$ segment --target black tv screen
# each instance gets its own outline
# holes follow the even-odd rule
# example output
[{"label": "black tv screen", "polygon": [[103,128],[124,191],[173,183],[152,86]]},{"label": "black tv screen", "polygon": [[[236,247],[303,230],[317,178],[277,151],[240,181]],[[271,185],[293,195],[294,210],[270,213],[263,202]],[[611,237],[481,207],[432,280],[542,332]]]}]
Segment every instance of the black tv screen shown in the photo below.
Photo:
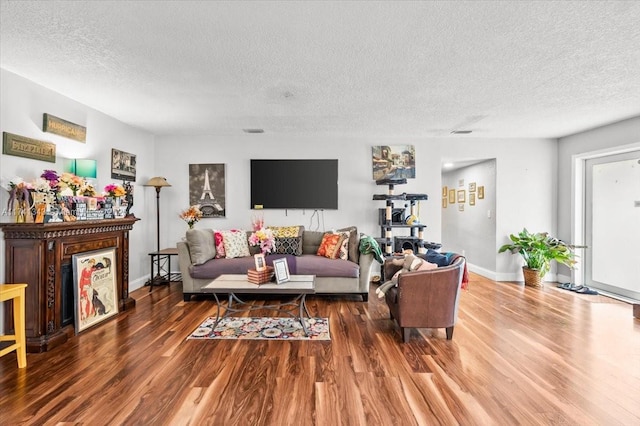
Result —
[{"label": "black tv screen", "polygon": [[338,159],[302,159],[298,160],[286,159],[251,159],[251,209],[338,209]]}]

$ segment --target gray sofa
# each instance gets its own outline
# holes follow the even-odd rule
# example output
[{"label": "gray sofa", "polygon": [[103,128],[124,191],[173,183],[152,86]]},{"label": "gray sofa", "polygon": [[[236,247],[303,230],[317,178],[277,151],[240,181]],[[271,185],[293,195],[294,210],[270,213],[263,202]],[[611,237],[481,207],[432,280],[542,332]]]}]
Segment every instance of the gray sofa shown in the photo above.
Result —
[{"label": "gray sofa", "polygon": [[[302,235],[302,249],[300,255],[282,254],[269,254],[266,259],[268,264],[278,257],[286,257],[291,275],[315,275],[316,294],[356,294],[362,296],[363,301],[367,301],[374,258],[372,254],[361,254],[358,249],[360,236],[354,226],[337,231],[349,231],[349,260],[331,259],[316,254],[321,243],[324,232],[303,230]],[[193,295],[206,294],[200,289],[221,274],[246,274],[248,269],[255,268],[253,254],[260,252],[255,248],[251,248],[251,256],[231,258],[215,258],[215,244],[211,228],[201,230],[189,230],[185,239],[177,244],[180,270],[182,275],[184,301],[189,301]]]}]

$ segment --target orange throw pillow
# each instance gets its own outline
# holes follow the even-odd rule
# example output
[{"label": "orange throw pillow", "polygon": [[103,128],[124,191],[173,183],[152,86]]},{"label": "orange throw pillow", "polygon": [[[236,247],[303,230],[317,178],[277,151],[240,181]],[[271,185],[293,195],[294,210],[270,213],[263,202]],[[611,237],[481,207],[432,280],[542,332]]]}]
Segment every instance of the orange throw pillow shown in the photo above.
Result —
[{"label": "orange throw pillow", "polygon": [[324,233],[322,241],[317,251],[317,255],[326,257],[332,259],[338,258],[340,251],[341,244],[344,239],[344,235],[329,233]]}]

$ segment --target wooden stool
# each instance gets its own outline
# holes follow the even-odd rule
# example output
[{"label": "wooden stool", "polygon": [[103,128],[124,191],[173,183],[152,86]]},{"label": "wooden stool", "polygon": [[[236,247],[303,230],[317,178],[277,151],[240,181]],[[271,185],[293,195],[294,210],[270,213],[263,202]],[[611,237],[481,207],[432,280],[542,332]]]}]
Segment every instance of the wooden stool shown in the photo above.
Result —
[{"label": "wooden stool", "polygon": [[14,350],[17,352],[18,368],[23,368],[27,367],[26,350],[25,321],[25,289],[28,284],[0,284],[0,303],[9,300],[13,300],[14,335],[4,335],[0,336],[0,341],[15,341],[15,343],[4,349],[0,350],[0,357]]}]

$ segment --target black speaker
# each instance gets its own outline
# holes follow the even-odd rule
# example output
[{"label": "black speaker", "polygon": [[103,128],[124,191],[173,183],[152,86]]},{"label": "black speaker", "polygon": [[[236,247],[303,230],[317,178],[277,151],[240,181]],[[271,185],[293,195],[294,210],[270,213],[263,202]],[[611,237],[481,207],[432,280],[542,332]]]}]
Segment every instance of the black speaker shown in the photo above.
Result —
[{"label": "black speaker", "polygon": [[414,254],[418,254],[420,245],[420,239],[416,237],[410,236],[399,236],[394,238],[394,252],[400,253],[407,249],[413,250]]}]

